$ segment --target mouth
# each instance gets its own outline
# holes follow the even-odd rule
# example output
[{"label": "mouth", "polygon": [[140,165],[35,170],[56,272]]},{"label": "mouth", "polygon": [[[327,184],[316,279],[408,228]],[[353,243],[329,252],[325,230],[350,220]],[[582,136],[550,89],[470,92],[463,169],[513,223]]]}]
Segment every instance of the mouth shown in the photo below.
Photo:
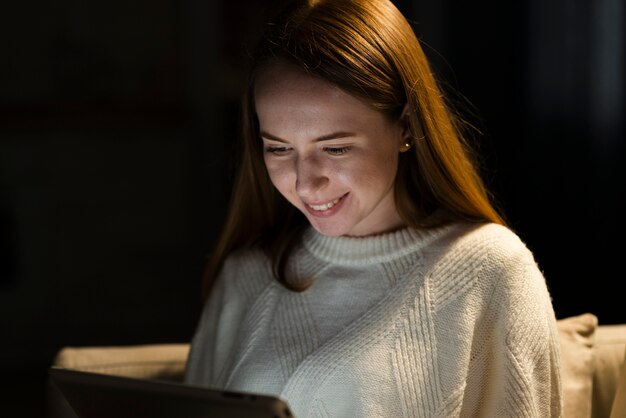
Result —
[{"label": "mouth", "polygon": [[343,197],[343,196],[339,198],[338,198],[333,201],[320,205],[308,205],[310,208],[316,211],[324,211],[329,209],[336,205]]},{"label": "mouth", "polygon": [[328,216],[334,214],[339,208],[348,194],[348,192],[342,196],[329,202],[321,204],[305,204],[309,212],[316,216]]}]

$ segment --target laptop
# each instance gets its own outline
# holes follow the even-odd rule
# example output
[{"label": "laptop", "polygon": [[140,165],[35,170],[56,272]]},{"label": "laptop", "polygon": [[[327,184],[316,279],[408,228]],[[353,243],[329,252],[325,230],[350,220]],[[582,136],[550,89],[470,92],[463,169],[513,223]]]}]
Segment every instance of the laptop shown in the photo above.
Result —
[{"label": "laptop", "polygon": [[54,367],[50,367],[49,372],[50,379],[58,388],[79,418],[224,418],[228,417],[263,418],[294,418],[286,401],[279,397],[241,392],[212,389],[175,382],[132,378]]}]

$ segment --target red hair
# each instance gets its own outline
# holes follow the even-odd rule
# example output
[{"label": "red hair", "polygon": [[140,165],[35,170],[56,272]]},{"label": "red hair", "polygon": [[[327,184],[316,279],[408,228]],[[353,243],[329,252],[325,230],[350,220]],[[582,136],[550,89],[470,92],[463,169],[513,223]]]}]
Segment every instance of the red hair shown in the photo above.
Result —
[{"label": "red hair", "polygon": [[295,290],[284,276],[284,266],[292,248],[309,222],[274,189],[264,165],[254,101],[255,79],[266,65],[277,60],[285,60],[365,101],[391,118],[405,117],[414,138],[412,151],[401,153],[395,187],[395,200],[398,213],[407,225],[414,228],[430,228],[454,221],[506,223],[495,207],[480,175],[471,150],[461,133],[460,122],[446,102],[411,25],[389,0],[321,0],[316,1],[292,1],[275,20],[269,23],[254,53],[249,74],[248,87],[242,102],[242,155],[232,195],[226,223],[205,271],[204,292],[205,298],[225,259],[233,250],[248,245],[260,245],[271,258],[277,279],[286,286]]}]

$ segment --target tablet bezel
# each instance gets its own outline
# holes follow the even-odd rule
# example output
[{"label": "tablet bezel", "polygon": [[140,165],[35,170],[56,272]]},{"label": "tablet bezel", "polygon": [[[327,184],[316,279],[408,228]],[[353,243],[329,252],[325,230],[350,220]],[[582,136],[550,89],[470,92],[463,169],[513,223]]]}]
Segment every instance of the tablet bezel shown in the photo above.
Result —
[{"label": "tablet bezel", "polygon": [[285,400],[276,396],[210,388],[190,385],[180,382],[136,378],[56,367],[50,367],[49,372],[50,378],[64,396],[79,418],[102,418],[114,416],[118,418],[144,416],[152,418],[186,418],[211,416],[213,418],[244,416],[252,418],[295,418]]}]

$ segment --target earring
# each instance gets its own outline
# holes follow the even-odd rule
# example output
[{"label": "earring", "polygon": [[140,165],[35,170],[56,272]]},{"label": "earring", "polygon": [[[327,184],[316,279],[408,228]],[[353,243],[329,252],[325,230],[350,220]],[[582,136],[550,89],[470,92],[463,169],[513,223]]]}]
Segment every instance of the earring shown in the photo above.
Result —
[{"label": "earring", "polygon": [[[405,151],[411,148],[414,142],[413,140],[406,140],[406,141],[403,145],[403,147]],[[422,136],[417,138],[417,141],[420,141],[424,139],[425,137],[426,136]]]}]

